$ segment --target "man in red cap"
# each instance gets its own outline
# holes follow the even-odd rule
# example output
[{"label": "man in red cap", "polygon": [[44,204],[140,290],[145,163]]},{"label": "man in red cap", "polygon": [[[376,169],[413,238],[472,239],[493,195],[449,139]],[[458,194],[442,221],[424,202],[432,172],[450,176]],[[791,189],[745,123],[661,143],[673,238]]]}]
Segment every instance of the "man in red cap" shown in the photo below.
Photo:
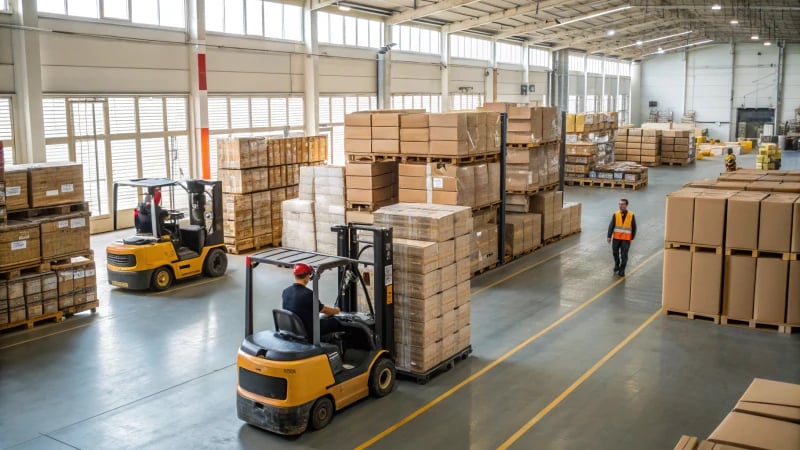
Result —
[{"label": "man in red cap", "polygon": [[[293,312],[299,317],[303,324],[310,340],[313,332],[313,320],[314,316],[313,305],[313,291],[306,286],[312,278],[313,270],[309,265],[303,263],[299,263],[294,266],[294,271],[295,283],[291,286],[285,289],[282,294],[282,308]],[[320,337],[341,330],[339,322],[333,316],[340,312],[339,308],[326,306],[320,302],[319,305],[319,312],[327,316],[320,319]]]}]

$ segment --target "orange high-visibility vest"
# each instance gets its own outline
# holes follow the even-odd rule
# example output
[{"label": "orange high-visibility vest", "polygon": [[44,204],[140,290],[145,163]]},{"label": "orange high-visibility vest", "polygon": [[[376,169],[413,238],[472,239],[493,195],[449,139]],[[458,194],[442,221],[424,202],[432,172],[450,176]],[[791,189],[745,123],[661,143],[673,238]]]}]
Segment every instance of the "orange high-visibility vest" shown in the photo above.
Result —
[{"label": "orange high-visibility vest", "polygon": [[625,240],[629,241],[632,240],[632,230],[633,212],[628,211],[623,223],[622,213],[618,210],[615,214],[615,225],[613,234],[613,238],[617,240]]}]

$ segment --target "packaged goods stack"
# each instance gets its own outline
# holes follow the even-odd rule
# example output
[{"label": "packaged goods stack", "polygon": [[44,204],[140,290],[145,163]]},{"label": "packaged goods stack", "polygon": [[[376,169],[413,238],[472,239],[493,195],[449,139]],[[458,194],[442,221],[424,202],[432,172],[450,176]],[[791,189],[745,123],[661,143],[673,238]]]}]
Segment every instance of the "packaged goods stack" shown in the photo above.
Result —
[{"label": "packaged goods stack", "polygon": [[762,143],[759,148],[756,163],[756,169],[763,170],[779,170],[782,158],[781,149],[780,151],[775,143]]},{"label": "packaged goods stack", "polygon": [[622,187],[637,190],[648,185],[648,168],[637,163],[629,162],[616,162],[610,164],[598,165],[590,172],[588,180],[582,180],[568,179],[566,184],[574,184],[589,185],[597,187],[609,187],[613,188]]},{"label": "packaged goods stack", "polygon": [[297,196],[301,167],[321,165],[327,157],[327,136],[313,136],[309,137],[276,139],[264,137],[218,139],[219,170],[218,174],[223,188],[224,224],[225,242],[229,252],[236,253],[278,244],[282,241],[282,217],[280,208],[283,201]]},{"label": "packaged goods stack", "polygon": [[582,204],[577,202],[564,202],[562,209],[562,217],[561,222],[562,226],[561,231],[561,237],[566,237],[581,232],[582,228]]},{"label": "packaged goods stack", "polygon": [[615,141],[619,147],[625,146],[625,150],[624,157],[622,151],[615,151],[615,157],[617,161],[627,161],[639,163],[648,166],[661,165],[661,154],[662,130],[650,129],[631,128],[623,132],[619,133]]},{"label": "packaged goods stack", "polygon": [[429,154],[430,130],[429,115],[426,113],[418,113],[414,114],[405,114],[400,116],[400,153],[407,155],[425,155]]},{"label": "packaged goods stack", "polygon": [[[425,110],[382,110],[380,111],[364,111],[349,114],[345,116],[345,151],[349,161],[372,160],[373,154],[379,156],[392,156],[401,154],[401,116],[412,114],[425,114]],[[419,132],[411,132],[406,134],[407,142],[418,142],[411,145],[406,149],[424,150],[421,154],[427,154],[427,139],[423,140]],[[428,128],[427,125],[423,127],[408,122],[408,128]]]},{"label": "packaged goods stack", "polygon": [[674,450],[695,450],[758,449],[792,450],[800,448],[800,424],[797,419],[800,406],[800,385],[756,378],[744,393],[732,410],[706,440],[700,440],[696,437],[683,435]]},{"label": "packaged goods stack", "polygon": [[595,143],[582,141],[583,142],[567,143],[565,146],[565,179],[581,179],[588,178],[590,173],[598,164],[598,144]]},{"label": "packaged goods stack", "polygon": [[340,166],[317,166],[300,168],[300,198],[283,201],[283,208],[284,246],[294,248],[328,254],[337,254],[337,234],[330,229],[334,226],[344,224],[346,220],[345,211],[345,168]]},{"label": "packaged goods stack", "polygon": [[[94,312],[98,304],[96,292],[96,277],[92,252],[90,246],[90,211],[83,195],[83,168],[81,164],[65,162],[6,166],[4,172],[5,198],[8,222],[0,227],[0,270],[5,281],[0,282],[0,329],[31,325],[39,320],[52,319],[60,320],[64,314],[73,314],[88,310]],[[71,302],[59,302],[57,273],[51,270],[80,260],[91,266],[80,274],[81,285],[71,292]]]},{"label": "packaged goods stack", "polygon": [[690,130],[663,130],[661,137],[661,160],[663,165],[675,165],[686,166],[695,162],[695,140]]},{"label": "packaged goods stack", "polygon": [[[795,183],[757,181],[736,183],[728,181],[725,185],[732,187],[738,184],[741,190],[705,189],[688,187],[667,196],[663,306],[664,312],[711,319],[719,323],[747,325],[751,328],[767,328],[788,331],[800,325],[800,266],[797,261],[800,250],[800,190]],[[773,188],[779,186],[795,192],[773,192]]]},{"label": "packaged goods stack", "polygon": [[[617,146],[615,140],[618,124],[618,116],[616,112],[610,113],[582,114],[567,114],[565,128],[567,144],[579,145],[584,144],[594,144],[589,149],[585,148],[578,152],[579,148],[575,147],[574,157],[591,157],[593,161],[589,165],[588,169],[592,170],[595,165],[605,165],[613,162]],[[575,158],[567,158],[569,166],[567,171],[571,179],[577,179],[587,168],[583,162],[576,162]],[[567,155],[571,154],[568,149]]]},{"label": "packaged goods stack", "polygon": [[[6,199],[5,176],[5,169],[4,171],[5,158],[0,156],[0,226],[5,225],[7,219],[6,208]],[[3,150],[3,145],[0,141],[0,155],[4,155]],[[2,320],[1,316],[0,320]]]},{"label": "packaged goods stack", "polygon": [[375,212],[375,226],[393,227],[394,242],[393,289],[395,309],[395,353],[398,370],[412,374],[424,374],[470,351],[470,268],[469,259],[472,228],[471,209],[467,207],[427,204],[402,203],[382,208]]},{"label": "packaged goods stack", "polygon": [[506,229],[505,252],[507,257],[517,258],[542,246],[542,215],[533,213],[508,213],[506,216]]},{"label": "packaged goods stack", "polygon": [[383,162],[351,162],[346,165],[346,178],[345,183],[347,187],[346,197],[347,201],[347,207],[346,218],[347,222],[373,223],[372,213],[381,207],[398,203],[398,164],[394,161],[385,161]]}]

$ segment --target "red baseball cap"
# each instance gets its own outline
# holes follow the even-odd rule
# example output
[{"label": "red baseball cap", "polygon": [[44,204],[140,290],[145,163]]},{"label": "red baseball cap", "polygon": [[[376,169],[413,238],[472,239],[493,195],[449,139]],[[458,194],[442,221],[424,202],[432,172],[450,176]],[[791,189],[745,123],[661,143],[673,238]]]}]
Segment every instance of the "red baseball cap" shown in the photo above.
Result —
[{"label": "red baseball cap", "polygon": [[294,265],[294,267],[293,272],[295,276],[304,276],[312,273],[313,271],[312,267],[306,264],[302,263],[298,263]]}]

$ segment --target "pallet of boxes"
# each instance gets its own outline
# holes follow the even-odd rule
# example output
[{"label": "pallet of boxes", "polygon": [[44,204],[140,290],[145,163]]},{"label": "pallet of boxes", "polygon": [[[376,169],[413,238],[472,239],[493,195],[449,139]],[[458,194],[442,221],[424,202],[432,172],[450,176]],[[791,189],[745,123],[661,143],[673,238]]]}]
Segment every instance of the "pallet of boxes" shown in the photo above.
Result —
[{"label": "pallet of boxes", "polygon": [[691,130],[663,130],[661,136],[661,165],[675,165],[684,167],[695,162],[695,139]]},{"label": "pallet of boxes", "polygon": [[94,312],[98,306],[95,265],[90,245],[90,211],[83,195],[83,165],[76,163],[44,163],[5,167],[4,180],[7,221],[0,230],[0,329],[24,326],[30,328],[37,322],[49,319],[61,320],[63,316],[90,310]]},{"label": "pallet of boxes", "polygon": [[280,244],[282,237],[282,222],[281,205],[284,200],[297,197],[301,168],[322,164],[327,157],[327,136],[312,136],[293,138],[272,138],[266,137],[230,138],[218,140],[219,169],[218,176],[222,183],[223,197],[224,236],[227,250],[234,254]]},{"label": "pallet of boxes", "polygon": [[379,209],[374,213],[375,225],[393,228],[393,302],[395,306],[395,354],[398,371],[425,382],[440,369],[468,356],[471,351],[470,340],[470,249],[472,237],[472,210],[468,207],[419,203],[400,203]]},{"label": "pallet of boxes", "polygon": [[688,187],[667,196],[663,295],[662,306],[665,313],[705,319],[719,323],[789,332],[800,329],[800,239],[800,184],[792,177],[767,174],[768,179],[712,182],[706,188]]}]

